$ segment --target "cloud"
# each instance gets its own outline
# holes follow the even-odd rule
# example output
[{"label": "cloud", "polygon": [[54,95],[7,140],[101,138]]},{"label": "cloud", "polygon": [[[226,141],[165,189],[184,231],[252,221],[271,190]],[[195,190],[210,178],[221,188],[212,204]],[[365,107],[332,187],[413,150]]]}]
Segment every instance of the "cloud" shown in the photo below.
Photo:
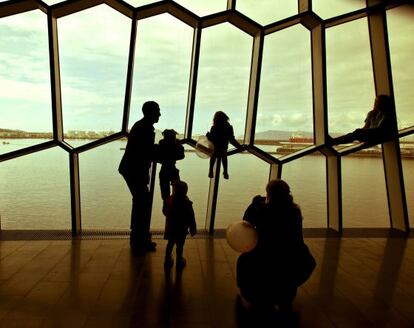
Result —
[{"label": "cloud", "polygon": [[292,112],[280,111],[282,112],[266,113],[261,113],[257,116],[256,129],[258,131],[274,130],[297,131],[313,131],[313,122],[312,113],[304,112]]},{"label": "cloud", "polygon": [[[72,121],[92,129],[98,129],[102,124],[119,126],[119,117],[122,113],[131,23],[129,19],[106,5],[101,5],[58,20],[61,73],[66,125]],[[185,119],[193,30],[166,13],[155,17],[139,21],[134,74],[131,120],[139,117],[141,104],[150,98],[159,101],[164,111],[159,124],[182,126]],[[312,95],[310,51],[310,32],[299,25],[266,36],[265,40],[258,109],[258,126],[295,130],[308,129],[312,121]],[[221,24],[204,30],[202,34],[194,130],[204,131],[210,126],[212,116],[217,109],[227,111],[238,135],[244,132],[252,45],[252,38],[230,24]],[[348,131],[360,126],[373,103],[374,89],[367,20],[359,19],[327,30],[328,121],[330,131]],[[38,10],[0,19],[0,63],[1,107],[13,103],[22,108],[28,104],[38,112],[50,102],[49,69],[46,15]],[[414,26],[412,16],[403,7],[387,11],[394,85],[399,122],[405,125],[414,125],[413,100],[412,92],[414,85],[414,63],[411,59],[412,55]],[[267,7],[271,2],[261,2],[260,6]],[[31,112],[27,112],[29,122]],[[343,10],[338,7],[331,10]]]}]

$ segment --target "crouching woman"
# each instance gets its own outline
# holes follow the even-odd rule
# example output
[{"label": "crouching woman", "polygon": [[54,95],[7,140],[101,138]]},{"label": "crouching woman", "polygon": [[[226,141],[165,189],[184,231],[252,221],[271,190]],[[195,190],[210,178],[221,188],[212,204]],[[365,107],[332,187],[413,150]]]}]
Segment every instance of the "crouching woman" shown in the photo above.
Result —
[{"label": "crouching woman", "polygon": [[243,303],[258,306],[278,306],[281,311],[290,311],[298,287],[309,278],[315,267],[316,263],[308,248],[304,242],[302,232],[302,216],[300,208],[293,200],[289,185],[284,181],[279,179],[270,181],[266,188],[266,202],[255,202],[251,204],[245,214],[245,219],[254,225],[258,234],[258,241],[256,247],[250,252],[241,254],[237,261],[237,281]]}]

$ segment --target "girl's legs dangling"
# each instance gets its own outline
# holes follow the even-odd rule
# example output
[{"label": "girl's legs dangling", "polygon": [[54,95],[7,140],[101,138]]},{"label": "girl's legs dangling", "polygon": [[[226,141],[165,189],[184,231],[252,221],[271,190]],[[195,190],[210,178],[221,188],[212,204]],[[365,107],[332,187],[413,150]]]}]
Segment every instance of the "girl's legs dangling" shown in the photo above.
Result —
[{"label": "girl's legs dangling", "polygon": [[223,172],[224,179],[229,179],[228,170],[228,163],[227,156],[225,153],[222,157],[223,171]]},{"label": "girl's legs dangling", "polygon": [[214,177],[214,173],[213,171],[215,162],[216,162],[217,155],[214,153],[213,153],[210,159],[209,170],[208,178],[209,176],[209,178],[213,178]]}]

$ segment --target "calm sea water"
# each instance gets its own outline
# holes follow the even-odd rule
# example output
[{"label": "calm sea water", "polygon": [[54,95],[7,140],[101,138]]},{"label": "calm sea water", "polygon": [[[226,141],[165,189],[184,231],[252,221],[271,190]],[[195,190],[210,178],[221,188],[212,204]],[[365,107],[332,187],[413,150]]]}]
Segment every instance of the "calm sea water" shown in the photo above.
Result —
[{"label": "calm sea water", "polygon": [[[62,149],[57,147],[0,163],[0,212],[2,229],[71,229],[70,208],[69,165],[69,155]],[[85,153],[80,154],[80,168],[82,223],[83,229],[110,229],[129,230],[131,197],[125,183],[117,170],[125,145],[125,141],[116,141]],[[342,160],[343,176],[343,191],[344,227],[389,227],[389,220],[382,159],[366,157],[347,157]],[[216,220],[216,228],[225,228],[229,223],[239,219],[255,194],[264,194],[270,166],[249,154],[237,154],[229,158],[230,180],[220,180]],[[293,196],[302,209],[305,227],[325,227],[327,219],[326,210],[326,166],[324,156],[311,155],[287,164],[283,167],[282,176],[291,186]],[[177,163],[182,179],[189,184],[189,196],[193,202],[198,226],[205,227],[206,208],[209,183],[207,175],[208,167],[208,159],[201,159],[194,153],[187,152],[185,159]],[[414,203],[414,160],[402,160],[411,225],[413,225]],[[161,212],[161,198],[157,182],[153,208],[152,229],[164,229],[164,218]],[[5,153],[40,141],[32,140],[0,140],[0,153]]]}]

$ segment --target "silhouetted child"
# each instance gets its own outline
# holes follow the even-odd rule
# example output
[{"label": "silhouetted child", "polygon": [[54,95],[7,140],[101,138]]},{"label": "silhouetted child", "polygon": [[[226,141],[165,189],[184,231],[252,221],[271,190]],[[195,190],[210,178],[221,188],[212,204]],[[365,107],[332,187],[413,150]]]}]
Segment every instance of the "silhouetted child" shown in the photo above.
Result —
[{"label": "silhouetted child", "polygon": [[266,197],[259,195],[257,195],[253,197],[252,202],[245,211],[243,218],[243,220],[247,221],[253,225],[255,228],[257,225],[257,220],[260,219],[261,212],[262,212],[265,205]]},{"label": "silhouetted child", "polygon": [[173,183],[173,193],[166,201],[165,213],[166,215],[166,221],[164,239],[168,240],[165,256],[164,267],[165,269],[169,269],[173,264],[172,252],[175,244],[176,246],[176,267],[179,269],[183,268],[186,264],[186,260],[183,256],[183,251],[184,245],[188,231],[193,237],[196,233],[196,226],[195,217],[192,205],[192,203],[187,196],[188,187],[186,183],[182,181],[177,181]]},{"label": "silhouetted child", "polygon": [[223,175],[225,179],[229,178],[228,172],[227,151],[229,142],[237,148],[242,147],[235,138],[233,128],[229,122],[229,117],[225,113],[221,111],[217,111],[214,116],[213,120],[213,124],[210,130],[206,135],[208,139],[212,142],[214,146],[214,150],[212,155],[210,159],[209,172],[208,178],[214,178],[213,168],[217,158],[221,158],[223,166]]},{"label": "silhouetted child", "polygon": [[180,160],[184,158],[184,147],[180,144],[176,138],[177,131],[170,129],[165,129],[162,134],[163,134],[163,139],[159,141],[159,150],[161,159],[159,161],[161,164],[161,169],[159,173],[159,179],[161,194],[161,196],[164,202],[170,195],[170,184],[176,181],[180,180],[179,171],[175,166],[176,160]]},{"label": "silhouetted child", "polygon": [[372,110],[368,112],[363,127],[357,129],[352,132],[336,138],[328,137],[328,144],[334,145],[353,142],[355,140],[371,144],[381,143],[390,139],[396,134],[396,121],[390,96],[386,95],[378,95],[375,99],[374,105]]}]

